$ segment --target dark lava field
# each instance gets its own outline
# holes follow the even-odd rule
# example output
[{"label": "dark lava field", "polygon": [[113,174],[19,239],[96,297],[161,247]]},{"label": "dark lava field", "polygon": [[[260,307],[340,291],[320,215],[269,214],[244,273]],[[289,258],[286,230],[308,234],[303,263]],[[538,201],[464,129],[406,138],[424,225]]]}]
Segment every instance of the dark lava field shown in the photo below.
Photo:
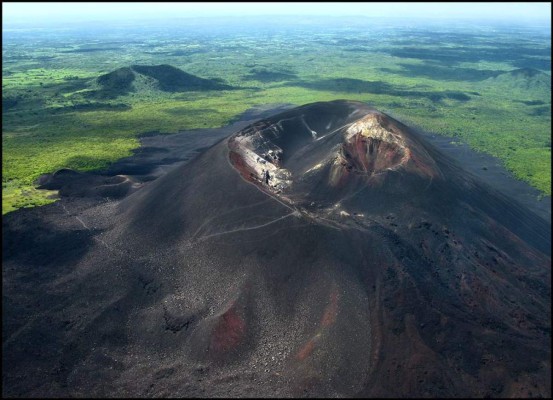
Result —
[{"label": "dark lava field", "polygon": [[363,103],[339,100],[271,111],[259,110],[227,128],[142,138],[143,146],[135,155],[95,174],[63,170],[41,177],[42,188],[59,190],[61,200],[46,206],[9,213],[3,217],[2,397],[551,397],[551,221],[484,182],[413,129]]}]

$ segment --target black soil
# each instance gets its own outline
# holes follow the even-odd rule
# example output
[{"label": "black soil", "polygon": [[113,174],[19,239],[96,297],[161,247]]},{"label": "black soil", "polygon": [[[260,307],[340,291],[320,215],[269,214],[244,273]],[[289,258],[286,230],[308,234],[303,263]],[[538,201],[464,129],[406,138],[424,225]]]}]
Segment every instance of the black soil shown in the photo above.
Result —
[{"label": "black soil", "polygon": [[[48,206],[9,213],[3,219],[3,318],[2,395],[8,397],[236,397],[240,396],[291,397],[551,397],[551,235],[549,222],[475,177],[416,132],[383,114],[378,117],[383,126],[395,129],[410,151],[373,140],[352,149],[341,141],[347,125],[375,110],[359,102],[337,101],[312,104],[271,116],[257,112],[248,118],[266,118],[251,125],[243,121],[225,130],[143,138],[143,149],[93,178],[66,170],[41,178],[44,186],[60,188],[61,200]],[[295,186],[278,194],[254,179],[246,179],[229,146],[231,139],[253,135],[286,149],[280,164],[294,172]],[[332,156],[346,150],[350,161],[338,164],[340,185],[328,185],[329,168],[303,174],[312,163]],[[397,155],[412,154],[414,162],[396,168]],[[127,187],[113,195],[101,191],[107,186]],[[324,139],[316,142],[309,129],[317,131]]]}]

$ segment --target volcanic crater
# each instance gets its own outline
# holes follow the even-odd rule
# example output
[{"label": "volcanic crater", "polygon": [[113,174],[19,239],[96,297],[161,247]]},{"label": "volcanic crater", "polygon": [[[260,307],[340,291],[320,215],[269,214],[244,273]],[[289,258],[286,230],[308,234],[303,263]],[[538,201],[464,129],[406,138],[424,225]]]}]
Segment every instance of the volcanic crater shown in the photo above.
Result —
[{"label": "volcanic crater", "polygon": [[420,180],[443,179],[441,171],[421,143],[397,123],[375,109],[366,106],[345,111],[337,117],[335,112],[296,113],[262,121],[232,136],[229,140],[229,156],[231,163],[247,181],[254,183],[260,188],[297,207],[326,203],[349,192],[353,192],[368,187],[381,190],[389,174],[405,175],[402,179],[406,181]]}]

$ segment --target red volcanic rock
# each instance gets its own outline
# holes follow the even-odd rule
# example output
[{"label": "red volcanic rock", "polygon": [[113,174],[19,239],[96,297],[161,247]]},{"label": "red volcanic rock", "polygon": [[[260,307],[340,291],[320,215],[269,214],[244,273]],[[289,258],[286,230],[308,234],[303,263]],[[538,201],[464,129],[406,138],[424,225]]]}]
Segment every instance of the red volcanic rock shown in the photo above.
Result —
[{"label": "red volcanic rock", "polygon": [[217,319],[218,321],[215,326],[213,331],[209,348],[209,352],[224,353],[237,347],[243,338],[246,328],[245,322],[238,314],[235,308],[232,307]]},{"label": "red volcanic rock", "polygon": [[[443,179],[442,172],[425,147],[413,133],[396,121],[370,107],[365,107],[354,111],[341,126],[330,128],[311,127],[303,114],[289,118],[285,117],[277,121],[270,120],[258,123],[235,134],[229,140],[229,160],[245,179],[256,184],[259,188],[275,195],[297,208],[307,210],[313,204],[328,204],[330,200],[346,197],[348,193],[360,190],[368,186],[378,187],[385,191],[392,190],[398,193],[410,190],[415,186],[427,186],[433,179]],[[350,211],[340,209],[344,214]],[[389,175],[397,175],[389,179]]]},{"label": "red volcanic rock", "polygon": [[296,357],[298,361],[303,361],[312,354],[313,351],[315,347],[317,337],[316,337],[309,339],[305,345],[298,351]]}]

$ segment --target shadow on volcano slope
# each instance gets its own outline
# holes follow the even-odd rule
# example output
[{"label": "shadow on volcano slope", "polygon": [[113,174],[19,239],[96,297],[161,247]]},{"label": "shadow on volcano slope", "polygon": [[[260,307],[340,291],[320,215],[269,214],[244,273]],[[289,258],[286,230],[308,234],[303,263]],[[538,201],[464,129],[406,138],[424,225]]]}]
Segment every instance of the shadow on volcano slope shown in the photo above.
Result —
[{"label": "shadow on volcano slope", "polygon": [[41,338],[58,352],[41,356],[40,370],[33,366],[25,344],[40,332],[40,315],[33,326],[4,334],[3,389],[6,395],[215,396],[467,396],[550,396],[550,228],[542,219],[477,180],[404,125],[360,102],[337,101],[306,105],[254,123],[214,145],[188,164],[180,166],[110,207],[96,207],[78,215],[85,223],[101,230],[87,254],[77,263],[71,280],[60,278],[48,285],[49,292],[66,294],[49,315],[51,327],[68,318],[70,326]]}]

